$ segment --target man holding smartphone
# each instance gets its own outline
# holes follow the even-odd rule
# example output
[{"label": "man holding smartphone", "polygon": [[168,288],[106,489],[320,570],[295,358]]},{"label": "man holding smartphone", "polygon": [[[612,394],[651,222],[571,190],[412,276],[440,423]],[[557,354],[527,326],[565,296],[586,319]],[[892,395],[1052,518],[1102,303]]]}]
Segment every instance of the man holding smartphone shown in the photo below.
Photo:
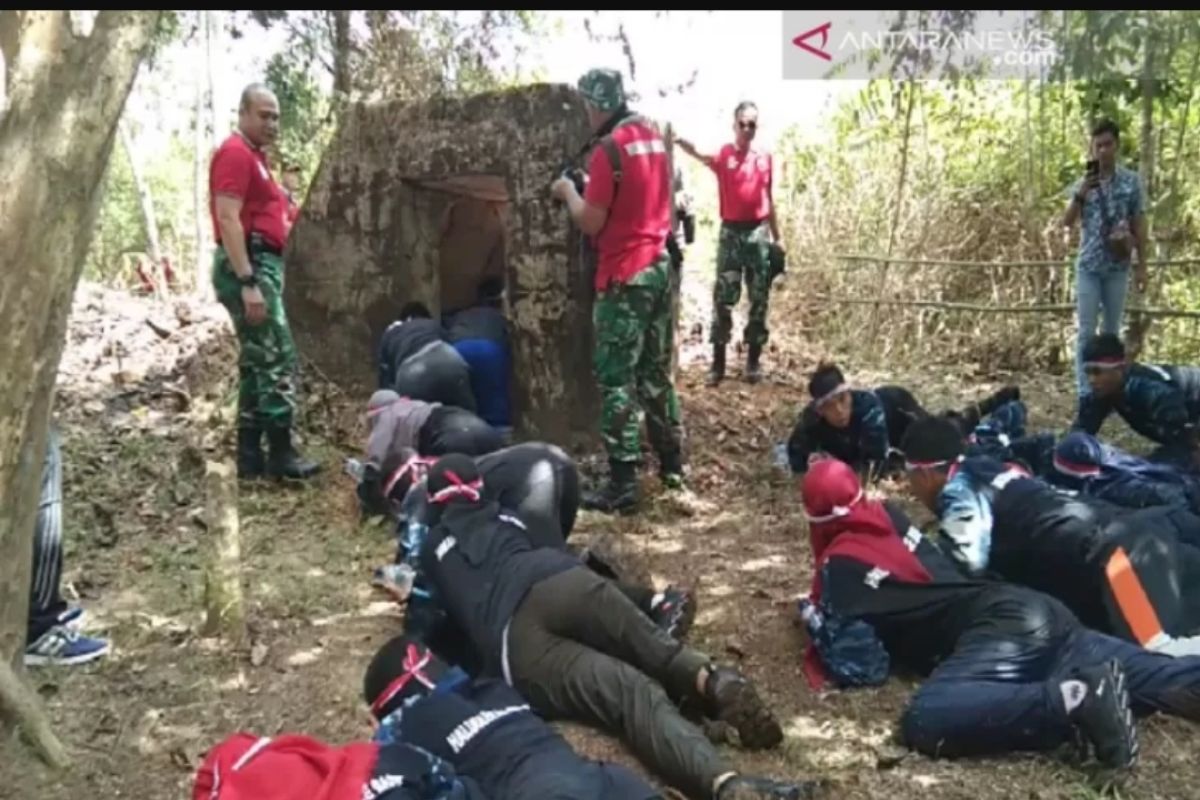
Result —
[{"label": "man holding smartphone", "polygon": [[1072,185],[1069,191],[1070,201],[1062,220],[1063,228],[1069,228],[1077,219],[1081,221],[1081,238],[1076,264],[1078,330],[1076,357],[1077,392],[1082,396],[1088,386],[1083,367],[1083,350],[1095,331],[1101,307],[1103,311],[1102,332],[1119,335],[1127,294],[1131,261],[1136,253],[1135,279],[1138,292],[1144,292],[1147,284],[1147,250],[1144,190],[1137,172],[1118,165],[1119,128],[1112,120],[1101,120],[1092,128],[1091,153],[1084,176]]}]

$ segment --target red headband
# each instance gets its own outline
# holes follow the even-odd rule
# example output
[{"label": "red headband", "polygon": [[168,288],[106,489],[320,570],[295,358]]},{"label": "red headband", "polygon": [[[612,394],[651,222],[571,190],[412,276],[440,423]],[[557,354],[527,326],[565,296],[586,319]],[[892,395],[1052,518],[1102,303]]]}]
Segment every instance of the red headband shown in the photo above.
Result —
[{"label": "red headband", "polygon": [[391,682],[371,705],[372,712],[377,715],[398,695],[411,680],[415,679],[431,690],[437,685],[423,672],[423,668],[430,662],[433,654],[429,651],[421,652],[414,644],[408,644],[402,667],[405,671]]},{"label": "red headband", "polygon": [[384,496],[389,495],[397,482],[403,477],[410,472],[414,472],[413,483],[417,482],[422,477],[415,474],[418,470],[423,469],[427,471],[435,459],[421,457],[419,454],[415,454],[406,461],[396,470],[389,477],[384,488]]},{"label": "red headband", "polygon": [[469,482],[465,482],[451,470],[446,470],[444,474],[449,484],[430,496],[430,503],[441,504],[448,502],[452,497],[463,496],[474,502],[478,502],[481,498],[480,491],[483,487],[482,479],[478,477]]}]

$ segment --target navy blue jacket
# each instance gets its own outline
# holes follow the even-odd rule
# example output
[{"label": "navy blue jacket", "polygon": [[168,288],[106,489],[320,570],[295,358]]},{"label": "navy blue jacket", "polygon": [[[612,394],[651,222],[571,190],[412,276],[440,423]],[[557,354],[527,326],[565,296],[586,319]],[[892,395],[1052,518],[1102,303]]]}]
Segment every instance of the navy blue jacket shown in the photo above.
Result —
[{"label": "navy blue jacket", "polygon": [[794,475],[807,472],[809,459],[814,453],[825,453],[860,470],[872,464],[882,464],[890,450],[887,419],[884,403],[874,391],[851,390],[851,417],[849,425],[843,429],[834,428],[826,423],[818,414],[813,403],[809,403],[802,412],[787,443],[789,462]]},{"label": "navy blue jacket", "polygon": [[1193,367],[1161,366],[1135,364],[1128,368],[1122,392],[1118,399],[1100,399],[1088,391],[1081,395],[1073,429],[1096,435],[1109,415],[1115,410],[1135,432],[1163,446],[1193,441],[1196,422],[1200,415],[1200,369]]},{"label": "navy blue jacket", "polygon": [[458,689],[432,693],[400,711],[396,730],[401,741],[419,746],[453,765],[455,772],[486,788],[489,797],[496,800],[651,800],[660,794],[623,766],[588,760],[579,756],[559,733],[535,713],[520,694],[500,680],[481,680],[461,685]]}]

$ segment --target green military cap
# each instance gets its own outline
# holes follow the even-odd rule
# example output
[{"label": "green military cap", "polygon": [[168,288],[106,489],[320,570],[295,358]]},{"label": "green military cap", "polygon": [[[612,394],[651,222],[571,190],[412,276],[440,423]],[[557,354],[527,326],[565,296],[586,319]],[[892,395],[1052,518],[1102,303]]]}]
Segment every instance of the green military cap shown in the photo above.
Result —
[{"label": "green military cap", "polygon": [[594,68],[583,75],[578,81],[578,90],[589,102],[602,112],[610,112],[618,110],[626,101],[621,75],[618,71],[604,68]]}]

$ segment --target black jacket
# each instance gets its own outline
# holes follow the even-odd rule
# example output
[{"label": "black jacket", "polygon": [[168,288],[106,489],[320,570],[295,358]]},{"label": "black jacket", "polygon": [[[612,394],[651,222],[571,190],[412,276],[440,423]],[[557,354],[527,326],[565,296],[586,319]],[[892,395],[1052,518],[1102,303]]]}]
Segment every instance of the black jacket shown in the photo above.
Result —
[{"label": "black jacket", "polygon": [[1039,592],[1006,583],[966,577],[934,544],[920,534],[894,506],[887,504],[894,526],[931,576],[931,583],[903,583],[855,559],[839,556],[830,557],[823,570],[823,601],[829,612],[839,617],[860,619],[869,624],[888,653],[894,668],[919,675],[927,675],[944,659],[961,646],[969,644],[977,648],[996,643],[999,656],[1008,642],[1018,639],[1027,644],[1055,641],[1078,623],[1065,605]]},{"label": "black jacket", "polygon": [[623,766],[592,761],[580,757],[557,731],[532,711],[523,696],[500,680],[478,680],[453,690],[431,694],[403,710],[398,728],[402,740],[422,748],[451,763],[458,775],[467,777],[485,789],[491,800],[649,800],[659,794]]},{"label": "black jacket", "polygon": [[446,506],[421,546],[421,573],[429,579],[439,600],[451,619],[465,632],[481,658],[487,674],[498,675],[505,669],[503,658],[506,626],[532,586],[544,579],[581,565],[577,559],[561,550],[533,547],[520,520],[504,513],[496,503],[469,504],[459,501]]},{"label": "black jacket", "polygon": [[447,340],[446,332],[438,322],[432,319],[416,318],[407,321],[392,323],[385,331],[381,339],[378,354],[378,389],[392,389],[395,378],[395,372],[398,366],[432,342]]},{"label": "black jacket", "polygon": [[970,574],[990,574],[1050,594],[1065,603],[1087,626],[1107,631],[1109,615],[1104,599],[1105,565],[1114,548],[1114,539],[1137,524],[1162,525],[1162,516],[1157,510],[1133,511],[1095,499],[1076,496],[1056,489],[1043,481],[1022,475],[1005,464],[986,458],[969,458],[961,463],[939,497],[940,542]]}]

